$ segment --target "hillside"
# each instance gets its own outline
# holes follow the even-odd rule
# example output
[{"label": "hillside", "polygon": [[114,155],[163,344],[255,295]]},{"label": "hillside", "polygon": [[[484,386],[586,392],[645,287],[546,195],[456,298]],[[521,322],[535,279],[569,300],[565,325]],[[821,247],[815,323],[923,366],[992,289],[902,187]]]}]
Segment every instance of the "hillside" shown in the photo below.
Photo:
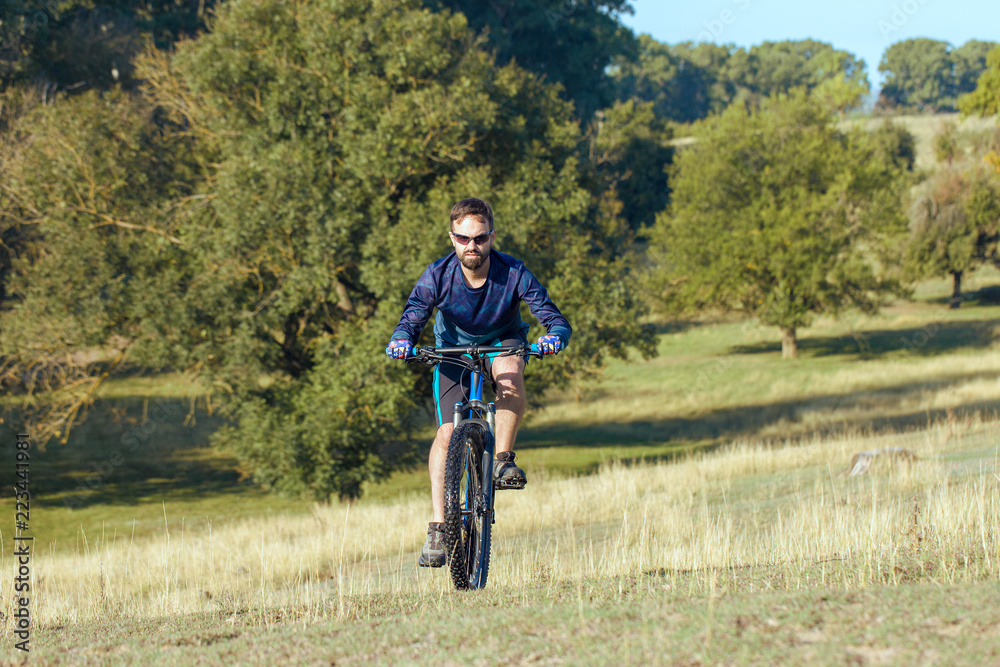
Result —
[{"label": "hillside", "polygon": [[[935,162],[933,144],[935,136],[943,129],[946,123],[956,123],[960,132],[967,135],[984,135],[997,130],[997,119],[973,117],[962,119],[959,113],[943,113],[926,115],[901,115],[892,117],[893,121],[906,127],[915,137],[917,154],[916,165],[917,169],[934,167]],[[872,117],[863,119],[849,120],[841,124],[843,128],[859,124],[868,129],[872,129],[882,123],[884,119]]]},{"label": "hillside", "polygon": [[[124,465],[72,510],[60,503],[74,477],[56,466],[69,453],[79,462],[104,460],[97,434],[123,428],[96,418],[67,445],[40,452],[32,526],[42,538],[35,556],[35,657],[45,663],[71,648],[76,662],[145,662],[154,656],[184,662],[216,659],[259,664],[278,654],[298,662],[534,660],[592,662],[632,659],[697,663],[741,655],[744,662],[911,662],[935,655],[962,655],[972,665],[1000,652],[995,583],[1000,555],[1000,481],[997,444],[1000,307],[993,303],[995,272],[981,272],[961,310],[946,309],[944,280],[925,284],[913,302],[899,302],[877,317],[822,321],[803,333],[801,359],[782,363],[774,332],[738,322],[663,323],[658,359],[613,363],[601,381],[547,397],[546,406],[526,423],[520,450],[531,480],[528,490],[501,495],[489,588],[462,596],[452,592],[446,575],[414,566],[429,511],[422,469],[398,475],[354,505],[315,505],[274,498],[231,476],[231,460],[203,444],[215,421],[197,409],[195,426],[163,423],[149,439],[144,459]],[[125,410],[118,418],[141,414],[144,394],[162,386],[135,378],[109,387],[108,396]],[[845,475],[856,453],[902,447],[916,459],[877,458],[865,476]],[[495,624],[520,638],[512,644],[471,629]],[[9,546],[0,560],[0,589],[12,585]]]}]

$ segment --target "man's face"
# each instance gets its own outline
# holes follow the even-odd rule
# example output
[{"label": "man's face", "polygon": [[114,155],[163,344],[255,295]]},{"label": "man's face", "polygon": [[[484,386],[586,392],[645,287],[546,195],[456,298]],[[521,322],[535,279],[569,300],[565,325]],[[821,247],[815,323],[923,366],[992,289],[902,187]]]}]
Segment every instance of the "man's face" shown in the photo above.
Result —
[{"label": "man's face", "polygon": [[477,217],[469,215],[455,222],[450,235],[455,251],[463,266],[471,270],[479,269],[489,256],[494,235],[490,231],[488,223],[483,222]]}]

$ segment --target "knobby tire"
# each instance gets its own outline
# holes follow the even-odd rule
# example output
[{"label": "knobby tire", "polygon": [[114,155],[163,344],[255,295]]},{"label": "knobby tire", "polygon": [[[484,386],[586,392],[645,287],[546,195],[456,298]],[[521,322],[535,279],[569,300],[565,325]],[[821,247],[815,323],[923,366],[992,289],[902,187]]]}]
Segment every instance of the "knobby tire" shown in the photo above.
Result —
[{"label": "knobby tire", "polygon": [[[460,590],[485,587],[490,559],[492,518],[488,508],[483,506],[483,493],[484,483],[492,484],[492,461],[483,461],[484,439],[489,437],[480,424],[464,423],[454,430],[447,452],[445,474],[445,524],[446,550],[451,577],[456,588]],[[463,520],[462,511],[468,506],[481,510]]]}]

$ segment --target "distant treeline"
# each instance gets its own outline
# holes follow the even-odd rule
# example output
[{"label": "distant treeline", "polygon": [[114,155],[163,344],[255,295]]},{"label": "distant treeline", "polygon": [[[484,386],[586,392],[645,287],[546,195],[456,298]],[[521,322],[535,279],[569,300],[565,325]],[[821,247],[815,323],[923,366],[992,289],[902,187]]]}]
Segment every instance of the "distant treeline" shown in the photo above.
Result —
[{"label": "distant treeline", "polygon": [[887,76],[879,98],[879,105],[884,108],[909,110],[924,113],[956,111],[958,107],[958,98],[976,90],[978,80],[987,69],[987,57],[990,51],[999,46],[994,42],[971,40],[956,49],[947,42],[923,38],[915,38],[892,44],[884,54],[878,69]]}]

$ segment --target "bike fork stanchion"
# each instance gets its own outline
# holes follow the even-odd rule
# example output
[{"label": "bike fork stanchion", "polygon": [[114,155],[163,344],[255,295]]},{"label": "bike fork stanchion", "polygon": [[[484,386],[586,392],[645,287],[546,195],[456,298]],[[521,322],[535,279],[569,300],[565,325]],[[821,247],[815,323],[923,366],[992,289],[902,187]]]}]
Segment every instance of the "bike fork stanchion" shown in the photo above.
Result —
[{"label": "bike fork stanchion", "polygon": [[489,480],[489,484],[484,484],[484,488],[488,486],[488,490],[483,489],[486,497],[490,521],[491,524],[495,523],[493,507],[494,493],[496,486],[496,481],[493,474],[496,445],[495,436],[496,405],[490,402],[487,406],[486,422],[489,428],[489,442],[484,445],[484,481]]},{"label": "bike fork stanchion", "polygon": [[533,345],[530,350],[524,345],[515,347],[483,348],[473,346],[465,348],[423,348],[423,359],[435,364],[447,360],[447,355],[456,355],[454,362],[471,372],[470,390],[467,402],[453,404],[453,424],[455,431],[449,444],[445,476],[445,504],[446,544],[449,550],[448,563],[453,583],[460,590],[484,588],[487,583],[491,552],[492,527],[495,523],[494,505],[497,480],[494,480],[496,412],[495,404],[484,402],[483,391],[489,351],[495,351],[503,355],[539,356]]}]

